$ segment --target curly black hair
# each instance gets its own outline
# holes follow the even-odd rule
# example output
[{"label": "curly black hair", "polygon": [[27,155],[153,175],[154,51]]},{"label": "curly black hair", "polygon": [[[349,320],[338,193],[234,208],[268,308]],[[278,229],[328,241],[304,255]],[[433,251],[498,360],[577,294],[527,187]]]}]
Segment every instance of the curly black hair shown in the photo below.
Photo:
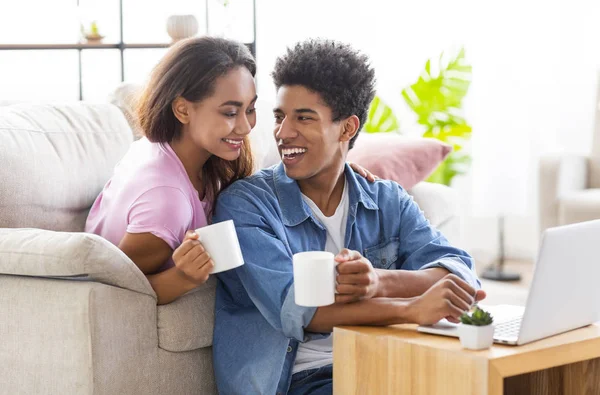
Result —
[{"label": "curly black hair", "polygon": [[[360,121],[359,131],[366,122],[369,106],[375,95],[375,74],[367,56],[353,49],[350,45],[331,40],[313,39],[309,40],[297,44],[292,48],[288,48],[287,53],[277,59],[272,76],[277,89],[284,85],[299,85],[319,94],[325,103],[332,111],[332,121],[335,122],[355,114]],[[350,140],[349,147],[353,148],[358,133]]]}]

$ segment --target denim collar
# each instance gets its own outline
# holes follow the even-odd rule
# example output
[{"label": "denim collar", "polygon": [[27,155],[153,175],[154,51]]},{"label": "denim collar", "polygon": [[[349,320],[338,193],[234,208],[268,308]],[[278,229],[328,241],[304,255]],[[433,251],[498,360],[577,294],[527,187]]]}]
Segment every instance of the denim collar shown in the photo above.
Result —
[{"label": "denim collar", "polygon": [[[305,203],[302,198],[300,189],[296,180],[290,178],[286,175],[283,163],[281,163],[274,168],[274,181],[275,189],[279,202],[282,213],[282,219],[285,226],[296,226],[308,219],[311,215],[310,209]],[[366,192],[356,177],[357,177],[353,170],[346,163],[344,171],[348,185],[349,201],[351,209],[355,212],[357,204],[360,203],[366,208],[372,210],[378,210],[379,208],[375,202]]]}]

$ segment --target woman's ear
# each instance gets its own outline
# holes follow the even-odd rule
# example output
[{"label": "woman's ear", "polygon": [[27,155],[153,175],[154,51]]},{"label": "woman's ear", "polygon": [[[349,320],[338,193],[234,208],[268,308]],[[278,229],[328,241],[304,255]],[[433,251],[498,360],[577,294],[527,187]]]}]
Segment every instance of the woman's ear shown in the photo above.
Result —
[{"label": "woman's ear", "polygon": [[190,104],[187,100],[181,97],[177,97],[172,103],[172,110],[175,116],[182,124],[186,124],[190,122],[190,116],[189,112]]},{"label": "woman's ear", "polygon": [[340,139],[341,142],[346,142],[351,140],[358,132],[360,125],[360,121],[356,115],[352,115],[343,122],[343,128],[342,133]]}]

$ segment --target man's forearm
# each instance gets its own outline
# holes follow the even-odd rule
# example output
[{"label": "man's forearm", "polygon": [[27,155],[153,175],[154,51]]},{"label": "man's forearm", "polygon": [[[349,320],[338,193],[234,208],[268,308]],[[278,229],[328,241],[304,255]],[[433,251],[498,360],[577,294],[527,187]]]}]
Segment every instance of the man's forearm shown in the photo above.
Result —
[{"label": "man's forearm", "polygon": [[316,312],[311,322],[305,329],[311,332],[324,333],[331,333],[334,326],[347,325],[391,325],[411,322],[410,299],[376,298],[353,303],[344,304],[338,303],[329,306],[319,307]]},{"label": "man's forearm", "polygon": [[379,290],[375,297],[396,298],[410,298],[422,295],[426,291],[437,282],[450,273],[449,271],[443,268],[433,268],[429,269],[411,271],[405,270],[389,270],[377,269],[377,273],[379,277]]}]

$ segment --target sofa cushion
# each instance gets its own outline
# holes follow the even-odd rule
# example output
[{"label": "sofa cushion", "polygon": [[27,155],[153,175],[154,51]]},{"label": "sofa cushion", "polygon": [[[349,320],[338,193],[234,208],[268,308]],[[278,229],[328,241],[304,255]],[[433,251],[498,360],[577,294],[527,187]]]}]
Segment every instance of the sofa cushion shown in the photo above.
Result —
[{"label": "sofa cushion", "polygon": [[141,94],[142,93],[143,85],[134,83],[121,83],[108,97],[108,102],[118,107],[123,113],[129,125],[133,132],[136,139],[142,137],[143,133],[139,128],[139,123],[136,114],[136,109],[137,101]]},{"label": "sofa cushion", "polygon": [[216,288],[216,280],[213,276],[205,284],[191,291],[169,304],[158,306],[158,325],[159,347],[167,351],[178,352],[189,351],[211,346],[213,337],[215,292]]},{"label": "sofa cushion", "polygon": [[561,197],[560,196],[558,213],[559,219],[559,224],[563,225],[593,220],[600,219],[600,188],[598,189],[588,189],[569,193]]},{"label": "sofa cushion", "polygon": [[65,231],[83,231],[88,210],[111,175],[115,165],[125,153],[133,139],[133,135],[122,112],[115,106],[108,104],[75,103],[60,105],[29,103],[0,107],[0,179],[2,183],[0,190],[0,227],[22,228],[31,227]]},{"label": "sofa cushion", "polygon": [[348,160],[364,167],[381,178],[395,181],[406,189],[410,189],[418,183],[426,179],[452,150],[451,146],[436,139],[407,137],[394,133],[382,133],[370,134],[362,132],[357,139],[355,147],[349,151]]},{"label": "sofa cushion", "polygon": [[425,182],[420,182],[408,191],[431,224],[439,230],[451,243],[461,247],[462,242],[460,224],[460,208],[458,194],[456,190],[441,184]]},{"label": "sofa cushion", "polygon": [[14,229],[0,228],[0,274],[42,277],[63,278],[67,277],[74,280],[89,280],[103,283],[134,291],[148,295],[156,299],[155,293],[145,276],[129,258],[114,245],[97,235],[82,233],[56,232],[39,229]]}]

